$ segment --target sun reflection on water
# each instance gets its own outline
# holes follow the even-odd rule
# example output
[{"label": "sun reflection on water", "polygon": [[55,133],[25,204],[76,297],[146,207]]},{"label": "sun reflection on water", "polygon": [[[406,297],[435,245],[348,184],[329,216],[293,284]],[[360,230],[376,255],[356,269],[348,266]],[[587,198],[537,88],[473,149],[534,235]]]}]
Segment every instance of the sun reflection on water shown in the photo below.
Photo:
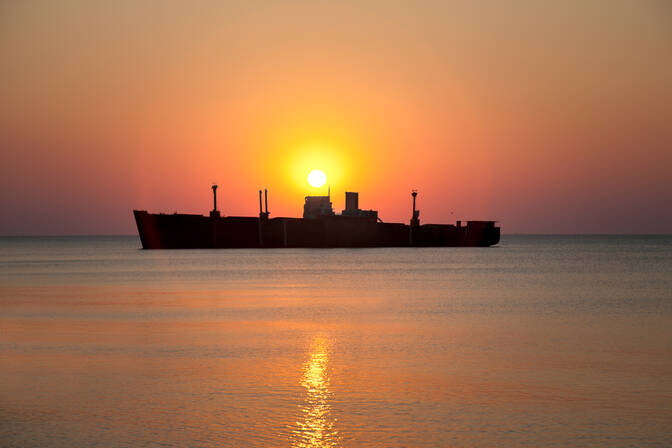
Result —
[{"label": "sun reflection on water", "polygon": [[331,394],[329,387],[330,380],[328,373],[329,349],[327,340],[322,337],[316,337],[312,342],[309,357],[303,368],[303,375],[301,379],[301,384],[306,390],[304,402],[300,406],[300,413],[293,432],[293,447],[298,448],[318,447],[323,448],[337,446],[338,434],[334,427],[335,420],[331,414],[331,406],[330,402]]}]

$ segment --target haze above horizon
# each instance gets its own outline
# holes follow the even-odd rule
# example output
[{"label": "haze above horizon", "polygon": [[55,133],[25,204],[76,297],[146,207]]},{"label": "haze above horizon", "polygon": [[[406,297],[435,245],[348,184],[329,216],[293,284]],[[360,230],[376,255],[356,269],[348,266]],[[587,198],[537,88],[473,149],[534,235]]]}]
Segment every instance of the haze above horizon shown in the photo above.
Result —
[{"label": "haze above horizon", "polygon": [[0,197],[0,235],[61,234],[135,234],[132,209],[206,214],[211,207],[210,183],[218,182],[218,207],[227,215],[257,215],[257,189],[268,188],[271,216],[301,216],[304,196],[322,191],[307,184],[306,177],[313,168],[325,171],[337,211],[343,208],[343,191],[359,191],[361,208],[376,209],[385,222],[409,222],[411,188],[418,188],[422,223],[447,223],[471,219],[499,220],[504,234],[521,233],[672,233],[672,82],[672,7],[664,1],[615,1],[540,3],[518,1],[486,5],[469,2],[323,1],[251,2],[73,2],[6,2],[0,5]]}]

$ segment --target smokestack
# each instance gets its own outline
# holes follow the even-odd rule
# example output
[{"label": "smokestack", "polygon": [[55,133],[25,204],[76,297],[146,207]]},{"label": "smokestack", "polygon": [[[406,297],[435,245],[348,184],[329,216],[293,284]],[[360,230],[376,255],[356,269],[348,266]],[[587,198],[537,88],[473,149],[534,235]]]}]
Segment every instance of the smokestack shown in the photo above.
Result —
[{"label": "smokestack", "polygon": [[262,202],[262,191],[260,188],[259,193],[259,211],[260,217],[263,213]]},{"label": "smokestack", "polygon": [[265,207],[265,212],[268,217],[268,206],[267,193],[267,189],[264,189],[264,193]]},{"label": "smokestack", "polygon": [[358,209],[358,193],[356,192],[347,192],[346,191],[345,196],[346,208],[345,206],[346,211],[352,212],[356,212]]}]

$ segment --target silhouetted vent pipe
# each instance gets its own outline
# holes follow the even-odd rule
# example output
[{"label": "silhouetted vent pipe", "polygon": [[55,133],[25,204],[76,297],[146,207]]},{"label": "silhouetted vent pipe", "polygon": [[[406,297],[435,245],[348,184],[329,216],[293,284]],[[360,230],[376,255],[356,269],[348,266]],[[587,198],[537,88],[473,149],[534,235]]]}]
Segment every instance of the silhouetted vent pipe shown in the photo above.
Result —
[{"label": "silhouetted vent pipe", "polygon": [[411,225],[418,225],[419,223],[419,210],[416,210],[416,202],[417,190],[413,190],[412,192],[413,202],[413,212]]}]

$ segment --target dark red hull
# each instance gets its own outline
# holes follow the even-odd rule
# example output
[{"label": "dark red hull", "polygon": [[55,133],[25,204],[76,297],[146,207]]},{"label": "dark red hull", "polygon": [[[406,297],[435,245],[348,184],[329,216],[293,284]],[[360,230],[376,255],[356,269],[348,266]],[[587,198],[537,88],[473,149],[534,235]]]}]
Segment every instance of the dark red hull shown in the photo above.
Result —
[{"label": "dark red hull", "polygon": [[383,223],[370,219],[336,215],[316,219],[286,218],[226,217],[179,214],[154,214],[135,210],[134,214],[143,249],[217,248],[339,248],[374,247],[407,247],[411,246],[426,247],[453,246],[483,247],[497,244],[500,239],[500,228],[496,226],[494,221],[468,221],[465,226],[431,224],[414,226],[397,223]]}]

